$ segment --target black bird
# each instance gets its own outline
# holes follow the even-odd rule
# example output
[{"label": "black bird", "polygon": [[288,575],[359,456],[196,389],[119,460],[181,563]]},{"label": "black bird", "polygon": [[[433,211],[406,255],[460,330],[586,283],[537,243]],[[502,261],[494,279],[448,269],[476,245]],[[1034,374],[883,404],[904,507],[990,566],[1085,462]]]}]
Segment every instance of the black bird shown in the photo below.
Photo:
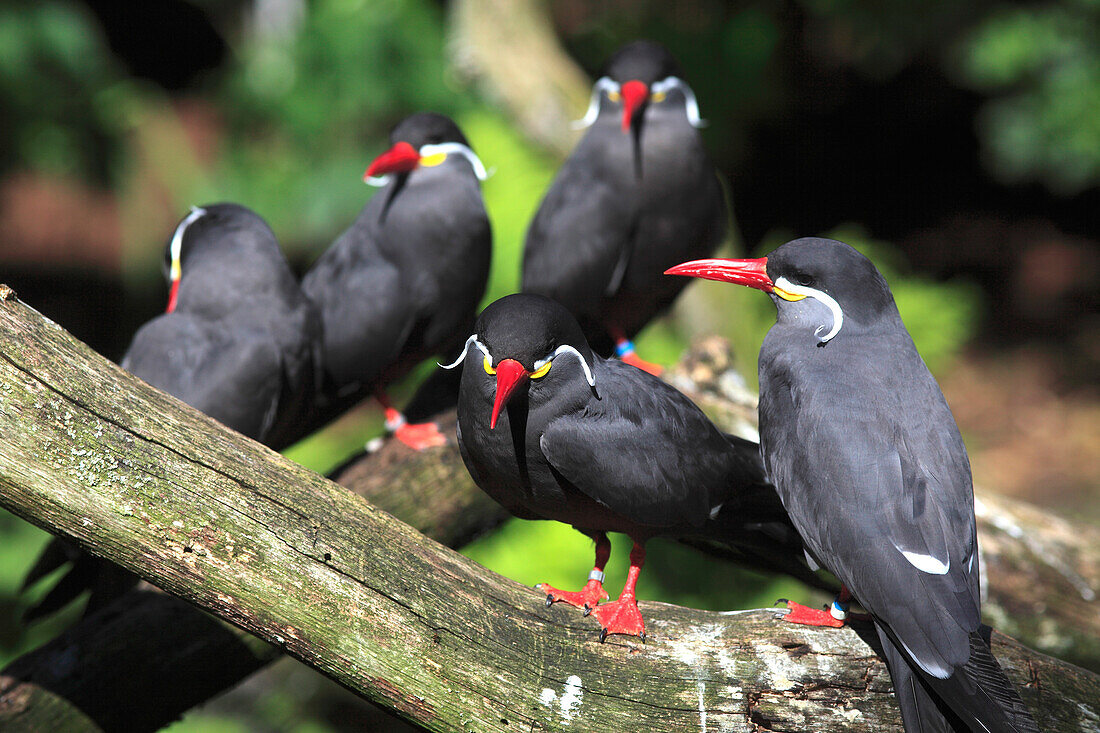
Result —
[{"label": "black bird", "polygon": [[[520,519],[551,519],[567,523],[596,540],[596,562],[583,591],[567,593],[542,584],[548,603],[559,600],[591,610],[602,625],[601,641],[609,634],[638,634],[644,638],[644,623],[636,605],[635,586],[644,561],[646,540],[656,535],[715,537],[745,550],[744,558],[800,557],[801,545],[772,488],[764,482],[757,444],[721,433],[689,399],[662,380],[619,361],[603,359],[592,352],[577,321],[559,304],[543,296],[517,293],[494,302],[483,311],[461,357],[447,368],[463,365],[458,407],[458,446],[476,484]],[[610,554],[608,531],[626,533],[634,542],[627,581],[617,602],[596,606],[606,595],[602,587],[603,571]]]},{"label": "black bird", "polygon": [[367,396],[375,395],[386,410],[387,427],[402,441],[417,449],[445,442],[435,424],[411,425],[389,402],[382,389],[430,355],[457,349],[471,326],[487,282],[491,250],[490,226],[481,196],[479,180],[486,178],[484,167],[453,120],[437,114],[418,113],[400,122],[390,134],[391,148],[372,162],[364,178],[384,188],[366,204],[356,220],[317,261],[303,279],[303,290],[321,309],[324,325],[324,384],[322,398],[314,417],[305,428],[318,427]]},{"label": "black bird", "polygon": [[579,320],[593,349],[602,356],[616,355],[654,373],[660,369],[639,359],[630,340],[651,320],[669,307],[684,285],[660,274],[683,259],[711,256],[731,229],[724,189],[696,128],[701,126],[696,99],[675,59],[664,47],[649,41],[637,41],[622,48],[609,59],[593,88],[591,105],[583,122],[590,127],[556,177],[527,232],[521,290],[548,296],[565,305]]},{"label": "black bird", "polygon": [[[166,246],[164,264],[170,290],[166,312],[148,321],[136,332],[120,366],[233,429],[276,449],[283,447],[315,394],[322,323],[317,310],[302,292],[270,228],[262,218],[246,207],[227,202],[195,208],[180,222]],[[68,560],[74,560],[74,568],[28,616],[28,620],[57,610],[90,585],[94,591],[88,607],[91,611],[132,584],[131,576],[55,541],[47,548],[25,580],[25,587]]]},{"label": "black bird", "polygon": [[786,243],[765,258],[742,260],[700,260],[670,268],[669,273],[737,283],[769,292],[778,309],[777,323],[766,336],[759,358],[760,393],[759,416],[763,462],[812,558],[835,575],[870,614],[884,649],[907,731],[1038,731],[1036,724],[994,658],[980,630],[979,568],[970,467],[965,447],[944,396],[917,351],[901,319],[886,281],[868,259],[846,244],[828,239],[805,238]]}]

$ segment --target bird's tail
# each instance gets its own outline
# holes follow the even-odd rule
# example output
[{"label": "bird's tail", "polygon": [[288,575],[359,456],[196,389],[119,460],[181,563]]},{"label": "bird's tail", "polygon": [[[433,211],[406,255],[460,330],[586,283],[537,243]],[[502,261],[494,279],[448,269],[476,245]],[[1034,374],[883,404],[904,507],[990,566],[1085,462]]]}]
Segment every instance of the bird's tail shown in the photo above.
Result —
[{"label": "bird's tail", "polygon": [[875,622],[892,678],[907,733],[966,733],[971,730],[980,733],[1039,733],[1039,728],[1014,687],[994,657],[986,640],[978,630],[970,634],[970,658],[964,666],[946,679],[938,679],[919,671],[910,663],[882,625]]}]

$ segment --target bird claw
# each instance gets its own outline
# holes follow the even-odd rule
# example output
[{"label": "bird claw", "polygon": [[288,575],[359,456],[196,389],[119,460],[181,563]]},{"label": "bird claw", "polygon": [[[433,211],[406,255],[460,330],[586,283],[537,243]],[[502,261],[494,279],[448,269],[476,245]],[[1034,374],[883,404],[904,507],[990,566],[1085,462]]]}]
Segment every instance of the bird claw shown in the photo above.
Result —
[{"label": "bird claw", "polygon": [[635,367],[647,372],[655,376],[659,376],[663,373],[664,368],[657,364],[646,361],[637,356],[634,351],[631,351],[621,357],[621,361]]},{"label": "bird claw", "polygon": [[615,634],[633,635],[643,637],[644,642],[645,627],[643,619],[634,599],[625,600],[621,598],[619,600],[596,607],[592,613],[602,626],[600,642],[604,641],[608,635]]},{"label": "bird claw", "polygon": [[394,431],[394,437],[413,450],[421,451],[434,447],[446,445],[446,438],[435,423],[429,422],[417,424],[403,424]]},{"label": "bird claw", "polygon": [[777,603],[786,603],[789,609],[786,614],[777,614],[777,618],[780,618],[786,622],[801,625],[820,627],[840,628],[845,626],[845,621],[834,618],[827,609],[814,609],[786,599],[779,599]]},{"label": "bird claw", "polygon": [[592,607],[586,603],[584,606],[584,611],[583,615],[586,617],[590,615],[592,611]]},{"label": "bird claw", "polygon": [[[581,608],[595,608],[600,600],[608,597],[600,582],[595,580],[589,580],[581,590],[575,592],[561,591],[545,583],[538,584],[536,588],[547,594],[547,606],[560,601]],[[591,611],[586,611],[586,616]]]}]

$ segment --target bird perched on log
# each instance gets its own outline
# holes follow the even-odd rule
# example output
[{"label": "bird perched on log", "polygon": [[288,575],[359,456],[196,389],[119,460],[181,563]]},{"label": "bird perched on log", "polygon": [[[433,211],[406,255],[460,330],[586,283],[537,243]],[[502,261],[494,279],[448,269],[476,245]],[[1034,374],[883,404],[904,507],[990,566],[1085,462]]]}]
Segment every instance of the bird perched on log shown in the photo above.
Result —
[{"label": "bird perched on log", "polygon": [[[917,351],[901,319],[887,283],[871,262],[851,247],[835,240],[808,238],[788,242],[764,258],[743,260],[699,260],[670,268],[669,273],[737,283],[766,291],[778,307],[777,321],[764,340],[759,359],[760,394],[759,421],[764,464],[814,562],[832,572],[872,617],[894,682],[906,731],[1035,731],[1039,730],[992,654],[980,627],[979,569],[970,467],[964,445],[945,398]],[[833,615],[794,605],[787,618],[803,624],[836,625]],[[843,604],[834,600],[835,616],[844,617]]]},{"label": "bird perched on log", "polygon": [[[166,310],[137,330],[121,362],[121,367],[233,429],[276,449],[285,446],[304,410],[313,399],[319,367],[321,319],[314,305],[306,298],[266,222],[250,209],[236,204],[222,203],[193,208],[176,228],[166,247],[164,265],[170,291]],[[72,572],[60,581],[42,603],[28,613],[28,620],[49,613],[66,604],[87,587],[94,587],[88,610],[92,610],[134,582],[122,571],[55,541],[48,547],[25,580],[25,587],[70,559],[76,561]]]},{"label": "bird perched on log", "polygon": [[730,215],[723,186],[696,129],[702,125],[695,97],[673,56],[659,44],[639,40],[620,49],[608,61],[593,88],[591,104],[583,122],[589,128],[573,153],[562,166],[528,229],[523,264],[522,291],[549,296],[566,306],[579,320],[593,349],[602,356],[618,355],[626,361],[655,373],[660,368],[639,359],[630,340],[651,320],[670,306],[684,285],[660,276],[665,269],[685,259],[711,256],[730,231]]},{"label": "bird perched on log", "polygon": [[363,178],[383,189],[367,203],[355,221],[317,261],[303,279],[303,289],[321,310],[324,324],[324,387],[313,418],[303,427],[303,434],[323,424],[367,396],[376,395],[386,411],[387,426],[400,440],[417,449],[445,442],[435,424],[411,425],[390,403],[382,389],[431,355],[459,348],[473,321],[487,282],[491,250],[491,231],[479,187],[487,172],[458,127],[448,117],[423,112],[406,118],[391,131],[391,148],[372,161]]},{"label": "bird perched on log", "polygon": [[[644,623],[636,605],[635,586],[644,561],[646,540],[656,535],[715,537],[741,551],[741,559],[809,574],[799,562],[802,547],[771,486],[765,482],[756,443],[721,433],[689,399],[668,384],[642,370],[593,354],[578,323],[564,307],[541,295],[515,294],[496,301],[483,311],[461,357],[446,368],[463,366],[458,406],[458,442],[462,458],[478,486],[518,517],[528,519],[551,519],[570,524],[596,541],[596,561],[588,582],[580,592],[565,592],[542,584],[548,602],[561,601],[590,610],[602,626],[601,641],[609,634],[644,635]],[[611,549],[605,532],[622,532],[633,539],[628,579],[617,601],[604,605],[603,574]]]}]

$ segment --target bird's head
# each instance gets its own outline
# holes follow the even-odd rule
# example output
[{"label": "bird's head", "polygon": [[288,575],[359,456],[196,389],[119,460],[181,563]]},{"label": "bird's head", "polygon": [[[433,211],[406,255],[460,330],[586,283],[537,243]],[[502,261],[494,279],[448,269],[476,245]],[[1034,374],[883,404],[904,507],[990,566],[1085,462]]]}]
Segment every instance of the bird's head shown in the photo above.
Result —
[{"label": "bird's head", "polygon": [[838,335],[847,322],[858,328],[873,324],[884,311],[896,311],[888,285],[871,261],[847,244],[835,240],[819,238],[801,238],[782,245],[766,257],[751,259],[704,259],[681,264],[667,270],[666,274],[681,275],[735,283],[758,289],[770,294],[777,306],[779,322],[806,323],[822,346]]},{"label": "bird's head", "polygon": [[516,393],[527,388],[531,399],[546,399],[565,390],[578,390],[586,396],[596,389],[594,374],[594,356],[576,319],[560,304],[543,296],[531,294],[513,294],[495,301],[484,310],[477,320],[475,333],[468,338],[462,355],[453,363],[442,368],[453,368],[462,364],[484,382],[485,392],[494,396],[489,421],[490,429],[494,429],[501,412]]},{"label": "bird's head", "polygon": [[483,181],[488,175],[481,161],[469,146],[468,142],[456,124],[448,117],[432,113],[417,113],[406,118],[396,125],[391,132],[390,139],[391,147],[372,161],[364,175],[364,181],[371,185],[382,186],[387,184],[392,177],[408,174],[419,168],[439,166],[452,157],[466,160],[478,178]]},{"label": "bird's head", "polygon": [[193,269],[193,263],[201,259],[207,259],[212,252],[244,247],[250,239],[260,237],[274,241],[274,235],[263,219],[246,207],[230,203],[217,203],[192,208],[188,214],[179,222],[165,248],[163,266],[166,279],[169,284],[169,297],[166,312],[174,312],[178,306],[180,286],[185,270]]},{"label": "bird's head", "polygon": [[586,116],[575,125],[586,128],[598,118],[603,104],[608,103],[621,109],[621,128],[624,133],[638,129],[645,112],[650,104],[676,103],[682,105],[688,120],[695,127],[703,127],[694,93],[683,79],[682,71],[673,56],[661,45],[651,41],[639,40],[622,47],[607,61],[593,87],[590,104]]}]

